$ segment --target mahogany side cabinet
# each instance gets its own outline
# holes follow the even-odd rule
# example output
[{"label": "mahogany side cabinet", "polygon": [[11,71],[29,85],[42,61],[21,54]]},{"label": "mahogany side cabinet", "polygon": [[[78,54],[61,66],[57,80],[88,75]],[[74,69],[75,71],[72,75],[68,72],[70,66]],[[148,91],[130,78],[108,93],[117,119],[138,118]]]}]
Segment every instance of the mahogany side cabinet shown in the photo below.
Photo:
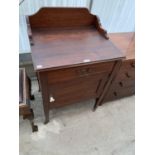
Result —
[{"label": "mahogany side cabinet", "polygon": [[113,42],[126,56],[126,57],[123,61],[121,66],[114,80],[113,80],[107,93],[105,96],[104,102],[102,100],[102,103],[107,102],[105,101],[110,101],[133,95],[135,94],[135,34],[134,32],[130,32],[128,33],[117,33],[109,34],[110,38]]},{"label": "mahogany side cabinet", "polygon": [[32,53],[32,58],[35,71],[36,71],[43,100],[43,104],[45,116],[45,123],[49,123],[49,113],[50,109],[59,107],[77,102],[82,101],[89,99],[95,99],[94,110],[98,107],[100,101],[105,95],[109,88],[111,82],[114,78],[121,65],[122,61],[125,57],[125,54],[123,53],[110,41],[106,31],[101,25],[99,20],[97,16],[92,14],[85,8],[42,8],[35,14],[27,17],[28,29],[29,37],[31,45]]}]

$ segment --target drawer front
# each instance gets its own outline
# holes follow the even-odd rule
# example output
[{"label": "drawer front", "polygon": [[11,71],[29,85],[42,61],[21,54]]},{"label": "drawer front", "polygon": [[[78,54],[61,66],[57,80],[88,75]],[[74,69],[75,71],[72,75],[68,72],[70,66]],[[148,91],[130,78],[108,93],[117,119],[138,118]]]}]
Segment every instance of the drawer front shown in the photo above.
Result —
[{"label": "drawer front", "polygon": [[127,60],[123,61],[121,68],[121,70],[130,70],[134,71],[135,69],[135,60]]},{"label": "drawer front", "polygon": [[110,101],[118,99],[125,97],[130,96],[135,94],[135,87],[127,87],[129,88],[119,89],[110,89],[110,90],[106,96],[105,99],[105,101]]},{"label": "drawer front", "polygon": [[87,65],[85,66],[75,67],[64,69],[55,70],[48,72],[48,84],[52,84],[58,82],[65,81],[77,78],[84,77],[95,74],[104,72],[105,73],[110,73],[110,71],[111,71],[114,64],[114,62],[105,62],[107,63],[102,63]]},{"label": "drawer front", "polygon": [[124,61],[122,64],[122,65],[118,73],[117,74],[116,78],[115,79],[116,81],[127,80],[134,80],[135,78],[135,68],[131,66],[133,65],[130,65],[134,63],[134,61]]},{"label": "drawer front", "polygon": [[108,74],[100,73],[98,73],[98,74],[86,77],[83,77],[75,79],[69,80],[71,81],[62,82],[55,84],[49,85],[49,91],[50,97],[53,97],[54,101],[55,102],[50,102],[50,106],[51,108],[66,105],[74,102],[78,102],[89,99],[94,98],[95,98],[100,94],[99,90],[99,86],[101,79],[103,83],[106,83],[108,76]]},{"label": "drawer front", "polygon": [[111,88],[112,89],[123,89],[129,87],[134,87],[135,85],[135,80],[133,79],[129,79],[131,80],[126,80],[116,81],[116,80],[112,83]]},{"label": "drawer front", "polygon": [[135,78],[135,71],[127,70],[126,71],[124,70],[125,71],[120,70],[117,74],[116,78],[115,79],[116,81],[129,80],[134,80]]}]

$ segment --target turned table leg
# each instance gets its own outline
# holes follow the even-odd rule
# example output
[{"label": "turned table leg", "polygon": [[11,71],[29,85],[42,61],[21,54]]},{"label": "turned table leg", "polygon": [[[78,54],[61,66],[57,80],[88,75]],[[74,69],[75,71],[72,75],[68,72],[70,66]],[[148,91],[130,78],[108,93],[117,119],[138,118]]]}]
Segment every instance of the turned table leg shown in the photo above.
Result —
[{"label": "turned table leg", "polygon": [[30,109],[31,113],[31,114],[28,118],[30,122],[32,129],[33,132],[38,131],[38,126],[36,125],[34,125],[34,114],[32,109]]},{"label": "turned table leg", "polygon": [[38,126],[36,125],[34,125],[33,119],[29,118],[28,118],[30,122],[32,130],[32,132],[34,132],[38,131]]},{"label": "turned table leg", "polygon": [[30,109],[29,112],[29,114],[27,114],[23,115],[23,119],[27,119],[31,122],[30,123],[32,129],[32,132],[34,132],[38,131],[38,126],[34,124],[34,114],[32,109]]},{"label": "turned table leg", "polygon": [[32,118],[28,118],[30,122],[32,130],[32,132],[34,132],[38,131],[38,126],[33,124],[35,123],[34,122]]}]

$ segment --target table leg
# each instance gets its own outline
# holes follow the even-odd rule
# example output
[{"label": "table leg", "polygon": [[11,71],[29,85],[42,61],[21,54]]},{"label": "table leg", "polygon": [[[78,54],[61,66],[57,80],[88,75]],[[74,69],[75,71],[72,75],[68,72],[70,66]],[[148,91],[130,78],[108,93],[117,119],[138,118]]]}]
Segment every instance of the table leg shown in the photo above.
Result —
[{"label": "table leg", "polygon": [[34,114],[32,109],[30,109],[29,112],[29,114],[23,115],[23,119],[28,119],[30,122],[32,130],[32,132],[34,132],[38,131],[38,126],[36,125],[34,125]]}]

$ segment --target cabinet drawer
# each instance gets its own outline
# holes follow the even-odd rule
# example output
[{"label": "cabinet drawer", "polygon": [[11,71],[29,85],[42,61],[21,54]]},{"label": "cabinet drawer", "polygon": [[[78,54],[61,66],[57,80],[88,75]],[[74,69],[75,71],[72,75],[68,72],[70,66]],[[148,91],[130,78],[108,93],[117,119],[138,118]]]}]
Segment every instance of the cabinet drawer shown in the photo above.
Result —
[{"label": "cabinet drawer", "polygon": [[125,71],[123,70],[127,71],[125,70],[130,70],[134,71],[135,69],[135,60],[124,60],[123,62],[120,70]]},{"label": "cabinet drawer", "polygon": [[135,91],[135,87],[126,87],[128,88],[120,89],[114,89],[116,90],[113,89],[109,91],[105,98],[105,101],[111,101],[116,99],[120,99],[120,98],[129,96],[134,95]]},{"label": "cabinet drawer", "polygon": [[119,81],[114,81],[111,86],[111,89],[117,89],[115,90],[119,89],[123,89],[127,87],[134,87],[135,85],[135,80],[133,79],[129,80],[125,80]]},{"label": "cabinet drawer", "polygon": [[126,61],[127,60],[123,61],[122,65],[118,73],[117,74],[116,78],[115,79],[116,81],[127,80],[134,80],[135,78],[135,71],[134,64],[134,60],[128,60]]},{"label": "cabinet drawer", "polygon": [[88,65],[77,67],[68,68],[64,69],[55,70],[48,72],[48,84],[50,84],[58,82],[65,81],[81,77],[83,77],[95,74],[104,72],[106,73],[110,73],[112,69],[114,62],[108,62],[104,63],[101,63]]},{"label": "cabinet drawer", "polygon": [[135,70],[123,70],[121,68],[117,74],[116,78],[115,79],[116,81],[127,80],[134,80],[135,78]]}]

